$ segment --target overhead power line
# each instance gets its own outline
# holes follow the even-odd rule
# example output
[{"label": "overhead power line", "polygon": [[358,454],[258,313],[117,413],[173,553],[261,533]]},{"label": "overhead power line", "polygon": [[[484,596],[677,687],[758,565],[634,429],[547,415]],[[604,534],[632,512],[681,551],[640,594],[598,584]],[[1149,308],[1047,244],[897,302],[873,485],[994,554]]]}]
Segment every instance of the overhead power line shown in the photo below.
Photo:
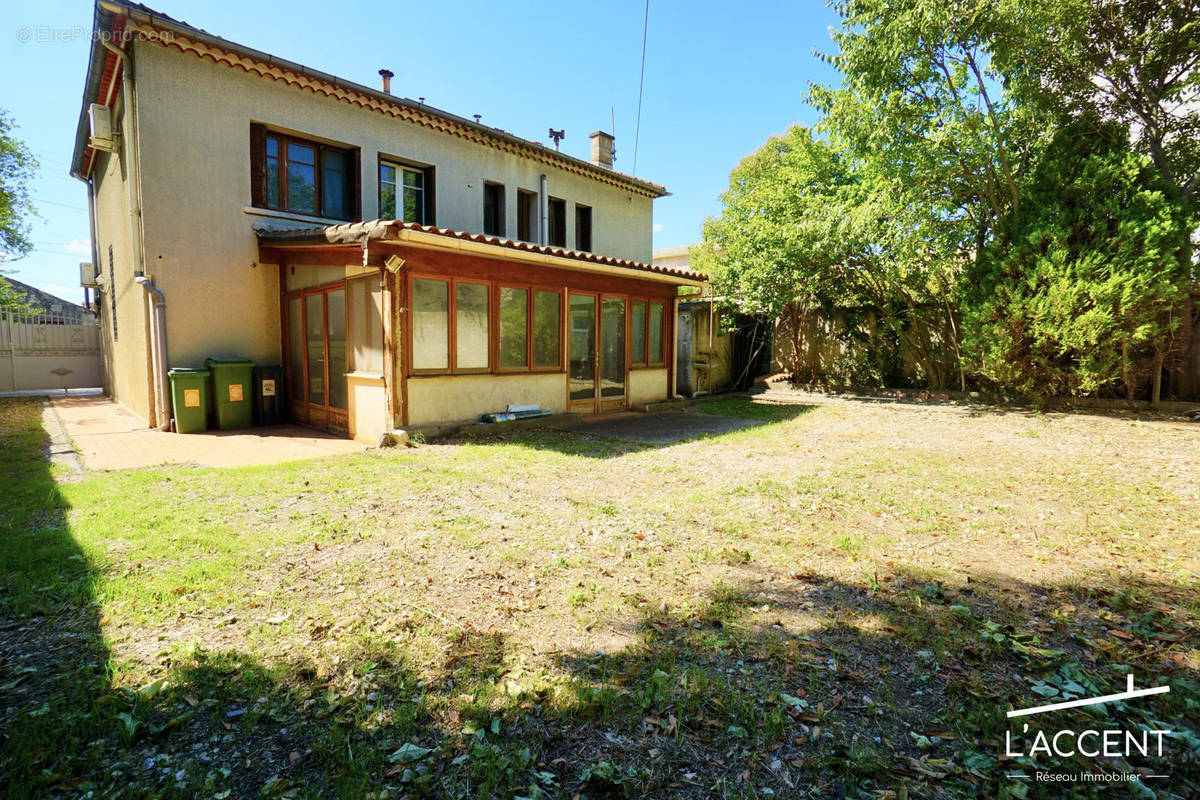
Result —
[{"label": "overhead power line", "polygon": [[640,127],[642,108],[644,81],[648,24],[648,19],[650,0],[646,0],[645,8],[642,49],[641,65],[639,81],[639,91],[637,109],[637,117],[635,131],[635,142],[632,174],[637,175],[637,168],[638,148],[640,140]]}]

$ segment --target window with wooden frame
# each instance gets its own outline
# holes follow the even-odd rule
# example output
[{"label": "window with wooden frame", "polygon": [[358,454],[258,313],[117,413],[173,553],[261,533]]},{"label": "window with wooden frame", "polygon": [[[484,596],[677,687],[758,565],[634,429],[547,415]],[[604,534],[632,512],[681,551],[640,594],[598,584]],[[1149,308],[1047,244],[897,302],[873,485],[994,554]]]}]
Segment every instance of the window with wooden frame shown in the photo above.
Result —
[{"label": "window with wooden frame", "polygon": [[458,372],[477,371],[488,371],[490,363],[490,284],[455,280],[454,304],[455,308],[453,337],[455,342],[455,357],[453,369]]},{"label": "window with wooden frame", "polygon": [[632,299],[630,305],[630,320],[631,366],[657,366],[665,363],[664,348],[664,332],[665,302],[643,299]]},{"label": "window with wooden frame", "polygon": [[390,160],[381,160],[379,166],[379,218],[428,225],[434,225],[434,168],[430,166],[418,166]]},{"label": "window with wooden frame", "polygon": [[250,125],[251,141],[251,196],[252,206],[304,215],[349,221],[359,218],[359,149],[327,144],[269,130],[259,123]]},{"label": "window with wooden frame", "polygon": [[555,290],[532,287],[499,286],[498,290],[496,318],[498,331],[497,336],[498,367],[499,371],[560,370],[562,361],[562,292]]},{"label": "window with wooden frame", "polygon": [[517,196],[517,222],[518,226],[517,235],[518,240],[526,242],[534,242],[538,228],[537,213],[537,193],[523,189],[518,189]]},{"label": "window with wooden frame", "polygon": [[505,188],[503,184],[489,182],[485,182],[483,189],[483,232],[487,235],[503,237],[505,233]]},{"label": "window with wooden frame", "polygon": [[413,372],[444,372],[450,369],[449,301],[450,295],[450,280],[414,277],[410,284],[411,349],[410,361]]},{"label": "window with wooden frame", "polygon": [[550,197],[548,201],[548,228],[547,243],[549,246],[566,248],[566,200]]},{"label": "window with wooden frame", "polygon": [[591,207],[576,203],[575,208],[575,249],[584,252],[592,252],[592,211]]},{"label": "window with wooden frame", "polygon": [[557,371],[562,367],[562,295],[561,290],[529,286],[505,286],[477,280],[413,276],[410,283],[410,365],[413,374],[432,374],[486,372]]},{"label": "window with wooden frame", "polygon": [[411,325],[411,364],[413,373],[484,372],[490,369],[491,293],[490,283],[442,278],[413,277],[410,285]]}]

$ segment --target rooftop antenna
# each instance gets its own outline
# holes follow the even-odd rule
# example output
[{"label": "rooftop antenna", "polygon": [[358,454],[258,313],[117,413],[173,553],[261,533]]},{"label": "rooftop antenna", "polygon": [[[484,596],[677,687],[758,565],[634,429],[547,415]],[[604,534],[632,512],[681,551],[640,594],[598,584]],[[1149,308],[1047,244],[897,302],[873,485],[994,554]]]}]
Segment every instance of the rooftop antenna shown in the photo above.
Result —
[{"label": "rooftop antenna", "polygon": [[614,143],[610,149],[611,158],[614,164],[618,156],[615,146],[616,131],[615,130],[615,112],[614,107],[610,106],[610,128]]},{"label": "rooftop antenna", "polygon": [[549,128],[548,135],[554,142],[555,150],[559,150],[560,141],[565,137],[565,129],[556,130],[552,128]]},{"label": "rooftop antenna", "polygon": [[481,118],[481,114],[473,114],[474,119],[476,123],[480,123]]}]

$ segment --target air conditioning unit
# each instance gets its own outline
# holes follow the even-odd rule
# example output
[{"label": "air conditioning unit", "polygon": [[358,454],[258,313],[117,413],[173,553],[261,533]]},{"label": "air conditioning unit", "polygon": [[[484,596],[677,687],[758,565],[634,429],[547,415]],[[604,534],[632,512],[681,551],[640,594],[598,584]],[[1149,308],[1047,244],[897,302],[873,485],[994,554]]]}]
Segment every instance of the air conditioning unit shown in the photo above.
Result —
[{"label": "air conditioning unit", "polygon": [[80,286],[87,288],[98,288],[99,284],[98,281],[99,273],[94,264],[90,262],[83,262],[79,264],[80,272]]},{"label": "air conditioning unit", "polygon": [[94,103],[89,105],[88,111],[89,121],[89,146],[108,152],[116,152],[116,147],[112,127],[112,117],[110,108],[101,104]]}]

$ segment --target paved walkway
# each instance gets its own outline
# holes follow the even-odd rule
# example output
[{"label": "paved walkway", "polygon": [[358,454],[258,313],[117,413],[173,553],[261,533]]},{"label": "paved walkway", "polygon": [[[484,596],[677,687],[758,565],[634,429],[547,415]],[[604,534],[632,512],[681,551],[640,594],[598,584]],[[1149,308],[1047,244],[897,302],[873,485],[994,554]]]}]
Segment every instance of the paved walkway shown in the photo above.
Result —
[{"label": "paved walkway", "polygon": [[174,434],[146,428],[144,422],[106,397],[56,397],[51,400],[66,430],[78,449],[85,467],[92,470],[116,470],[175,464],[221,467],[258,465],[364,451],[367,445],[298,425],[282,425],[227,432],[212,431],[198,434]]}]

